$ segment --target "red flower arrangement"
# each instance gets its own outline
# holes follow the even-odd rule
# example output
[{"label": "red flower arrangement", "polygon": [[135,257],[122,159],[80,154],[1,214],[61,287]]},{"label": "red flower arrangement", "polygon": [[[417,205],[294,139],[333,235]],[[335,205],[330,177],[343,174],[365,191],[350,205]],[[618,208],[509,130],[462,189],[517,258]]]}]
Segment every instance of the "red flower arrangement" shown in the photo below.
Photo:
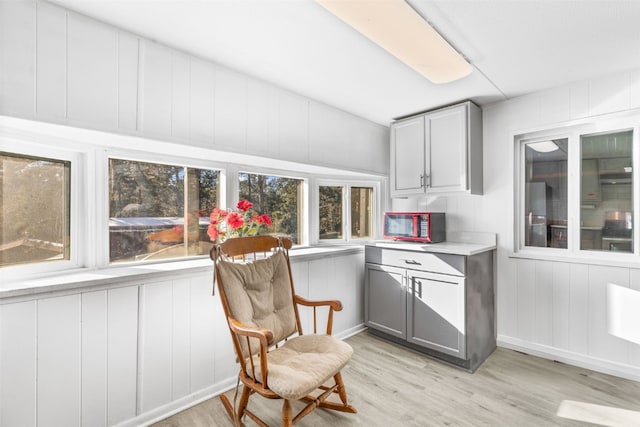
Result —
[{"label": "red flower arrangement", "polygon": [[229,211],[218,208],[214,208],[210,216],[210,223],[208,229],[208,235],[213,242],[226,238],[257,235],[261,229],[272,225],[271,218],[266,214],[260,215],[253,210],[253,204],[247,200],[239,200],[236,209],[238,210]]}]

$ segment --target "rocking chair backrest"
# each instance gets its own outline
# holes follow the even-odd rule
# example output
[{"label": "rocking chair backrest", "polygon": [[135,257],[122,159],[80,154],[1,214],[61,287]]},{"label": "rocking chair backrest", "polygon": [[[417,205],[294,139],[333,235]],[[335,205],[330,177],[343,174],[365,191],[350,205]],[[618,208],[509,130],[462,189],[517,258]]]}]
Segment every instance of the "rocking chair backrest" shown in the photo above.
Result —
[{"label": "rocking chair backrest", "polygon": [[[226,317],[230,316],[245,325],[262,327],[273,332],[273,343],[278,343],[298,331],[299,319],[294,302],[294,294],[287,249],[291,247],[291,241],[287,239],[278,239],[271,236],[256,236],[252,237],[230,239],[212,249],[211,256],[215,261],[218,286]],[[239,342],[234,342],[239,359],[246,359],[250,354],[255,354],[259,348],[257,341],[253,343]],[[244,262],[234,262],[233,257],[242,257]],[[253,255],[254,260],[246,261],[246,255]],[[255,259],[258,254],[265,254],[265,258]]]}]

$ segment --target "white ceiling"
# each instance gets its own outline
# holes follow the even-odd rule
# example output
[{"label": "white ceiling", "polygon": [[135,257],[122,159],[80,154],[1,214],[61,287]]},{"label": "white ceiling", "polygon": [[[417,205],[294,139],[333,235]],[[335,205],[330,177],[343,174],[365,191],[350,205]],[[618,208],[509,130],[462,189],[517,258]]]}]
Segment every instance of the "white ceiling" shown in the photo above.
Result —
[{"label": "white ceiling", "polygon": [[49,0],[55,3],[135,33],[210,60],[368,119],[386,125],[394,118],[471,98],[481,105],[544,89],[615,72],[640,67],[640,1],[612,0],[408,0],[410,4],[467,58],[474,67],[472,74],[458,81],[441,85],[434,85],[350,28],[312,0]]}]

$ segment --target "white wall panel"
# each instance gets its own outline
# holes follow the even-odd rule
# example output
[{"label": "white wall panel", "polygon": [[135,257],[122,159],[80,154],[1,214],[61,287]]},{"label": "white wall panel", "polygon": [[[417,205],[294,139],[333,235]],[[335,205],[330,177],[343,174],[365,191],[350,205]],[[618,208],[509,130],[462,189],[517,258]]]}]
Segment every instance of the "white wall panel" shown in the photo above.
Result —
[{"label": "white wall panel", "polygon": [[[212,296],[212,275],[190,279],[190,343],[191,348],[190,361],[190,380],[192,393],[199,390],[214,382],[214,357],[223,346],[231,347],[231,342],[227,328],[226,319],[221,315],[218,319],[215,315],[216,311],[221,311],[220,302],[217,297]],[[232,347],[231,356],[227,363],[235,364]],[[222,335],[222,343],[215,339]],[[231,375],[235,375],[237,372],[232,371]],[[214,318],[220,322],[216,324]]]},{"label": "white wall panel", "polygon": [[28,302],[0,305],[0,426],[36,427],[36,370],[37,360],[36,333],[37,305],[36,301],[28,301]]},{"label": "white wall panel", "polygon": [[278,141],[279,137],[278,130],[278,89],[265,83],[249,78],[247,80],[247,152],[260,155],[265,155],[271,157],[277,157],[278,153]]},{"label": "white wall panel", "polygon": [[540,112],[539,119],[540,123],[556,123],[571,120],[571,103],[570,88],[564,87],[565,88],[554,89],[545,91],[540,94]]},{"label": "white wall panel", "polygon": [[589,82],[577,82],[570,86],[571,119],[580,119],[589,116]]},{"label": "white wall panel", "polygon": [[577,353],[587,354],[589,341],[589,270],[588,265],[582,264],[571,264],[570,290],[569,333],[569,349]]},{"label": "white wall panel", "polygon": [[35,112],[35,71],[36,33],[35,29],[36,23],[36,9],[35,2],[19,1],[1,1],[0,6],[0,69],[0,111],[5,112],[16,111],[31,117]]},{"label": "white wall panel", "polygon": [[37,317],[37,370],[38,374],[37,383],[37,414],[38,424],[71,427],[80,425],[81,405],[80,381],[81,365],[81,348],[80,339],[81,309],[80,295],[71,295],[42,300],[38,301]]},{"label": "white wall panel", "polygon": [[67,52],[66,48],[67,28],[67,13],[62,9],[55,7],[43,2],[37,2],[36,77],[36,109],[38,116],[43,117],[61,119],[66,118],[67,96]]},{"label": "white wall panel", "polygon": [[166,137],[171,135],[172,95],[172,53],[168,48],[146,40],[141,45],[141,53],[142,64],[140,72],[142,77],[139,83],[139,93],[141,93],[141,101],[138,106],[139,110],[138,114],[141,119],[141,128],[145,134]]},{"label": "white wall panel", "polygon": [[189,278],[178,279],[173,282],[172,309],[171,313],[172,321],[172,400],[176,400],[190,393],[190,359],[191,355],[190,346],[190,279]]},{"label": "white wall panel", "polygon": [[118,128],[125,131],[137,131],[138,97],[138,77],[139,57],[139,42],[138,38],[119,30],[118,37]]},{"label": "white wall panel", "polygon": [[501,256],[499,251],[497,266],[497,275],[500,279],[497,285],[497,330],[502,334],[513,337],[518,336],[518,291],[517,268],[518,264],[509,260],[506,256]]},{"label": "white wall panel", "polygon": [[86,426],[107,426],[107,420],[107,291],[88,292],[81,295],[81,401],[82,405],[81,412],[81,425]]},{"label": "white wall panel", "polygon": [[570,301],[571,265],[565,263],[553,262],[553,281],[552,285],[553,289],[552,302],[552,335],[553,333],[552,346],[566,350],[569,348],[569,332],[570,310],[571,306]]},{"label": "white wall panel", "polygon": [[196,58],[191,58],[190,65],[190,136],[192,140],[197,142],[204,146],[211,146],[213,142],[214,130],[214,69],[212,65]]},{"label": "white wall panel", "polygon": [[309,110],[309,100],[288,92],[282,91],[279,94],[279,116],[278,120],[279,138],[279,154],[280,158],[294,161],[309,162],[309,147],[308,132]]},{"label": "white wall panel", "polygon": [[629,108],[640,108],[640,70],[632,70],[630,77],[630,103]]},{"label": "white wall panel", "polygon": [[145,412],[158,407],[171,401],[172,379],[172,283],[169,281],[165,282],[142,285],[140,297],[142,306],[140,314],[141,322],[141,353],[139,361],[139,407],[140,411]]},{"label": "white wall panel", "polygon": [[94,21],[76,14],[69,14],[68,19],[67,55],[68,77],[68,87],[67,91],[68,103],[67,113],[70,120],[88,123],[111,129],[117,128],[118,122],[118,31],[110,27],[100,25]]},{"label": "white wall panel", "polygon": [[138,347],[138,286],[132,286],[108,290],[107,323],[107,347],[107,381],[108,425],[114,425],[134,417],[136,413],[136,398]]},{"label": "white wall panel", "polygon": [[516,260],[517,270],[517,282],[518,290],[517,313],[518,335],[520,338],[531,342],[535,342],[535,274],[535,263],[528,260],[520,260]]},{"label": "white wall panel", "polygon": [[[308,299],[310,298],[309,283],[309,262],[299,262],[291,261],[291,270],[295,288],[297,294]],[[310,333],[312,330],[312,319],[310,310],[306,309],[299,307],[299,312],[303,333]]]},{"label": "white wall panel", "polygon": [[216,148],[226,149],[237,152],[245,152],[246,148],[247,110],[247,78],[243,75],[222,67],[216,67],[215,72],[214,111],[214,141]]},{"label": "white wall panel", "polygon": [[622,363],[628,363],[628,344],[623,340],[609,334],[607,325],[608,313],[606,290],[606,285],[610,282],[622,286],[629,287],[629,270],[624,268],[597,266],[589,266],[589,280],[588,284],[589,290],[589,355],[604,359]]},{"label": "white wall panel", "polygon": [[190,135],[190,57],[184,54],[175,51],[172,55],[172,117],[171,121],[172,125],[172,136],[187,141]]},{"label": "white wall panel", "polygon": [[534,323],[535,333],[534,338],[535,342],[546,345],[552,345],[553,337],[553,286],[553,262],[539,261],[535,263],[535,288],[534,292],[535,298],[534,306],[535,312],[535,319]]},{"label": "white wall panel", "polygon": [[[640,343],[633,343],[629,342],[629,363],[635,366],[640,366]],[[640,292],[640,269],[630,269],[630,288]]]},{"label": "white wall panel", "polygon": [[590,115],[592,116],[625,110],[629,108],[630,94],[630,85],[631,79],[630,72],[624,72],[592,80],[590,83],[589,97],[590,109]]},{"label": "white wall panel", "polygon": [[[329,107],[321,103],[310,101],[309,106],[309,160],[314,163],[321,164],[331,164],[336,162],[336,157],[340,159],[346,157],[357,162],[354,157],[348,155],[348,150],[352,145],[352,141],[348,140],[350,135],[347,117],[346,113],[340,111]],[[345,153],[344,157],[338,153]]]}]

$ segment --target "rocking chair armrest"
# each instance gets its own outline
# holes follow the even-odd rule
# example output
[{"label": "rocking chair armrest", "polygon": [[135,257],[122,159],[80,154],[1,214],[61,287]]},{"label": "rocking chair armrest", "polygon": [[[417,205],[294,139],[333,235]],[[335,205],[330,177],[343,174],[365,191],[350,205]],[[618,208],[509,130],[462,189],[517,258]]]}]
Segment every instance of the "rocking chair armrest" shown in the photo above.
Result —
[{"label": "rocking chair armrest", "polygon": [[324,306],[329,306],[335,311],[341,311],[343,307],[341,302],[338,300],[309,300],[302,297],[298,295],[295,295],[295,302],[302,305],[307,306],[313,307]]},{"label": "rocking chair armrest", "polygon": [[231,317],[228,318],[230,329],[236,334],[242,336],[246,336],[256,338],[260,340],[261,346],[267,347],[272,345],[274,337],[272,331],[268,329],[259,327],[249,326],[242,323]]}]

